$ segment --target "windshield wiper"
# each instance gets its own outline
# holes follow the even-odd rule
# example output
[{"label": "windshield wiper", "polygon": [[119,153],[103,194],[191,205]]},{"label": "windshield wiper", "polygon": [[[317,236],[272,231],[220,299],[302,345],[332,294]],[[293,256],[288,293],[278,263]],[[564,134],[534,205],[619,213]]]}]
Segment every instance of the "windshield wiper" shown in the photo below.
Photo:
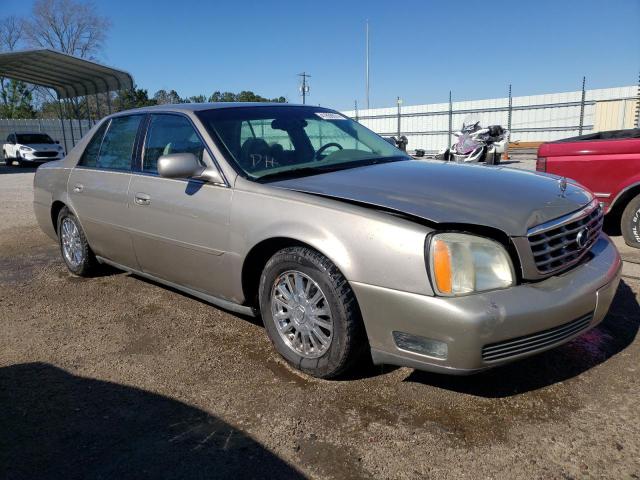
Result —
[{"label": "windshield wiper", "polygon": [[334,171],[341,169],[339,165],[333,165],[335,166],[315,167],[302,167],[270,173],[263,175],[256,180],[262,182],[266,180],[282,179],[293,178],[312,175]]},{"label": "windshield wiper", "polygon": [[399,161],[408,160],[409,158],[399,156],[395,157],[379,157],[329,165],[313,167],[304,167],[270,173],[263,175],[256,180],[259,182],[268,181],[276,179],[286,179],[313,175],[354,168],[374,165]]}]

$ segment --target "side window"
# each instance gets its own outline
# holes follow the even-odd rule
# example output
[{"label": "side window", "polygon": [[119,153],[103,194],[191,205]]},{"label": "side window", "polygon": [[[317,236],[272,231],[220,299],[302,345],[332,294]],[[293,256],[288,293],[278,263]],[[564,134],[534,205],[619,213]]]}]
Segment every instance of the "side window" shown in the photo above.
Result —
[{"label": "side window", "polygon": [[103,139],[99,153],[97,163],[97,168],[121,170],[130,170],[132,161],[135,140],[140,123],[143,119],[143,115],[132,115],[113,118]]},{"label": "side window", "polygon": [[101,144],[107,127],[110,121],[105,121],[99,128],[89,142],[83,153],[78,165],[82,166],[91,167],[96,167]]},{"label": "side window", "polygon": [[157,173],[157,161],[160,156],[175,153],[193,153],[202,163],[202,158],[205,146],[200,139],[190,121],[186,118],[178,115],[160,114],[154,114],[151,117],[146,138],[143,157],[143,171]]},{"label": "side window", "polygon": [[10,134],[7,139],[8,142],[11,143],[15,143],[16,139],[15,138],[15,134]]}]

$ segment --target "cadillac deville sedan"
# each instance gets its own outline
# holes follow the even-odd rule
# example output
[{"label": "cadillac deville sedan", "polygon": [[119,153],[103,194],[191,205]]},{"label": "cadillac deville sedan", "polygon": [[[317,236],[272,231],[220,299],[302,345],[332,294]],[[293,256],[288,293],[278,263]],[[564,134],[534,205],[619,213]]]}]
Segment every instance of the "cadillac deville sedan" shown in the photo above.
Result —
[{"label": "cadillac deville sedan", "polygon": [[321,107],[234,103],[173,105],[117,113],[98,123],[64,159],[41,166],[36,173],[34,207],[41,229],[59,242],[63,260],[72,274],[88,276],[104,263],[175,288],[233,312],[262,316],[267,334],[278,352],[293,366],[316,377],[332,378],[370,354],[372,361],[452,374],[472,373],[541,352],[567,342],[598,324],[605,316],[618,285],[621,266],[619,254],[602,230],[603,210],[592,194],[562,178],[505,168],[436,163],[414,160],[363,126],[334,111]]}]

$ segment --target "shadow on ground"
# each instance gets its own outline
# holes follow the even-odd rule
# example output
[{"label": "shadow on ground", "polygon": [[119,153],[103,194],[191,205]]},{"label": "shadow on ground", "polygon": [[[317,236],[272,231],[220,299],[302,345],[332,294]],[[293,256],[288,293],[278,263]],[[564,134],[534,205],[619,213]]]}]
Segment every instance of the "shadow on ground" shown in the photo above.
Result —
[{"label": "shadow on ground", "polygon": [[415,371],[408,376],[405,381],[420,383],[454,391],[482,397],[494,398],[507,397],[542,388],[575,377],[612,357],[622,351],[634,341],[640,325],[640,307],[633,291],[623,280],[620,284],[609,313],[600,325],[565,345],[532,357],[478,374],[470,376],[451,376]]},{"label": "shadow on ground", "polygon": [[3,162],[0,166],[0,175],[4,174],[25,173],[34,173],[38,167],[30,167],[26,166],[22,167],[15,164],[11,166],[6,166]]},{"label": "shadow on ground", "polygon": [[29,363],[0,368],[0,477],[4,479],[95,478],[134,479],[153,478],[175,479],[190,478],[305,478],[302,474],[242,432],[206,412],[163,396],[123,385],[76,376],[49,364]]}]

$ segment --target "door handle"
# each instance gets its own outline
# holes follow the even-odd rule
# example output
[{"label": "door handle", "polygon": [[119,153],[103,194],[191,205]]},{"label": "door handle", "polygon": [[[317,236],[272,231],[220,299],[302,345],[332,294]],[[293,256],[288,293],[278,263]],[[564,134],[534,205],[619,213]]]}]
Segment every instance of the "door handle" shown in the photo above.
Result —
[{"label": "door handle", "polygon": [[75,184],[73,188],[73,192],[77,193],[81,193],[83,191],[84,187],[82,184]]},{"label": "door handle", "polygon": [[149,205],[151,202],[151,198],[149,195],[142,193],[136,193],[135,196],[134,200],[136,204],[141,205]]}]

